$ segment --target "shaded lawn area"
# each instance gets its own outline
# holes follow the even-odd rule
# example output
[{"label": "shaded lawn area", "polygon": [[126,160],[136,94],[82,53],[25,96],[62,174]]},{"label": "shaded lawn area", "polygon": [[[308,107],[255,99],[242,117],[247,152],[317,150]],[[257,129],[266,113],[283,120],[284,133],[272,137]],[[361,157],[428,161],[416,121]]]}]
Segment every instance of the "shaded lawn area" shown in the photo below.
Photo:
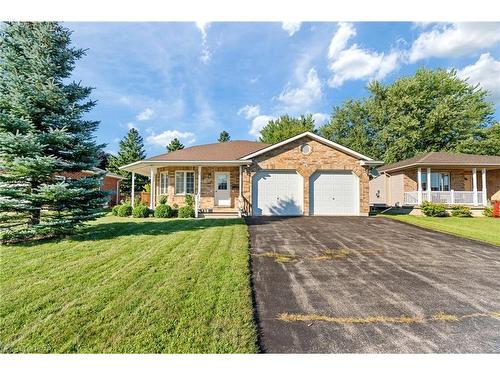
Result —
[{"label": "shaded lawn area", "polygon": [[257,351],[249,278],[248,234],[246,226],[241,219],[196,220],[192,219],[145,219],[117,218],[109,216],[98,220],[80,234],[64,240],[2,247],[0,251],[0,352],[61,353],[76,352],[83,353],[245,353]]},{"label": "shaded lawn area", "polygon": [[500,218],[480,217],[467,218],[449,217],[432,217],[405,215],[382,215],[384,216],[438,231],[452,234],[463,237],[486,242],[500,246]]}]

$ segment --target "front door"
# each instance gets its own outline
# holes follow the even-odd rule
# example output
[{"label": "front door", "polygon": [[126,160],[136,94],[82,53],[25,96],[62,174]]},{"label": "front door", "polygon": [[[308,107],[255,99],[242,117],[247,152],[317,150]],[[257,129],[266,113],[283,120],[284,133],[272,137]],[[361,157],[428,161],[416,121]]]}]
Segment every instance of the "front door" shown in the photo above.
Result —
[{"label": "front door", "polygon": [[230,172],[215,172],[215,206],[231,206],[230,191]]}]

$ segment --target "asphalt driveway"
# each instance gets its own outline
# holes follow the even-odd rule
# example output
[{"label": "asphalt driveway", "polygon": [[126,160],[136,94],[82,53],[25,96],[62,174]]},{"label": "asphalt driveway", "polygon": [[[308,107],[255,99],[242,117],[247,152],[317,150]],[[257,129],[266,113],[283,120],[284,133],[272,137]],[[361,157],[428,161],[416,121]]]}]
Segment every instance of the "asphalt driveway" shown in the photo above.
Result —
[{"label": "asphalt driveway", "polygon": [[436,232],[380,217],[298,217],[292,218],[247,218],[251,241],[252,276],[262,350],[266,352],[304,353],[309,352],[354,353],[500,352],[500,247]]}]

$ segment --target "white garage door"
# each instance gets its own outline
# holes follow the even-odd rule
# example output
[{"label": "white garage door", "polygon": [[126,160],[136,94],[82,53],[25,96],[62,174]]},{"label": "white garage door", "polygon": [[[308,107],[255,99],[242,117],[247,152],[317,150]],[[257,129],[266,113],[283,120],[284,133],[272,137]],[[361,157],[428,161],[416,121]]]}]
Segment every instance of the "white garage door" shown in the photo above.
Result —
[{"label": "white garage door", "polygon": [[359,184],[358,177],[351,172],[316,172],[311,176],[310,185],[311,190],[310,195],[310,201],[311,213],[314,215],[359,215]]},{"label": "white garage door", "polygon": [[303,214],[303,178],[295,171],[259,171],[253,176],[252,188],[253,215],[259,216],[263,215],[272,216],[290,216]]}]

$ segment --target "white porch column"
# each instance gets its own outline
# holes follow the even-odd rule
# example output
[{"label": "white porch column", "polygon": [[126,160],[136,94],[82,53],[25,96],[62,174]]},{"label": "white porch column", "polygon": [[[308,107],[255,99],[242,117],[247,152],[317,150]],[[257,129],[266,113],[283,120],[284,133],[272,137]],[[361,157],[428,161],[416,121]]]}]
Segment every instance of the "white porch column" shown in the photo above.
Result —
[{"label": "white porch column", "polygon": [[195,207],[195,217],[198,218],[199,214],[200,203],[201,197],[201,166],[198,166],[198,180],[197,193],[197,197]]},{"label": "white porch column", "polygon": [[150,209],[154,209],[154,196],[155,190],[154,177],[155,177],[153,168],[150,168]]},{"label": "white porch column", "polygon": [[431,168],[427,168],[427,199],[430,203],[432,198],[431,193]]},{"label": "white porch column", "polygon": [[487,204],[487,191],[486,172],[486,168],[482,168],[482,193],[483,197],[482,202],[483,206],[486,206]]},{"label": "white porch column", "polygon": [[477,185],[477,169],[473,167],[472,172],[473,191],[473,202],[474,206],[477,206],[478,204]]},{"label": "white porch column", "polygon": [[239,183],[238,208],[238,214],[240,218],[242,215],[242,206],[241,208],[242,202],[242,167],[240,164],[239,169]]},{"label": "white porch column", "polygon": [[132,178],[131,195],[131,203],[133,209],[135,205],[135,172],[132,172]]},{"label": "white porch column", "polygon": [[421,205],[422,201],[422,170],[420,166],[417,171],[417,175],[418,191],[418,204]]}]

